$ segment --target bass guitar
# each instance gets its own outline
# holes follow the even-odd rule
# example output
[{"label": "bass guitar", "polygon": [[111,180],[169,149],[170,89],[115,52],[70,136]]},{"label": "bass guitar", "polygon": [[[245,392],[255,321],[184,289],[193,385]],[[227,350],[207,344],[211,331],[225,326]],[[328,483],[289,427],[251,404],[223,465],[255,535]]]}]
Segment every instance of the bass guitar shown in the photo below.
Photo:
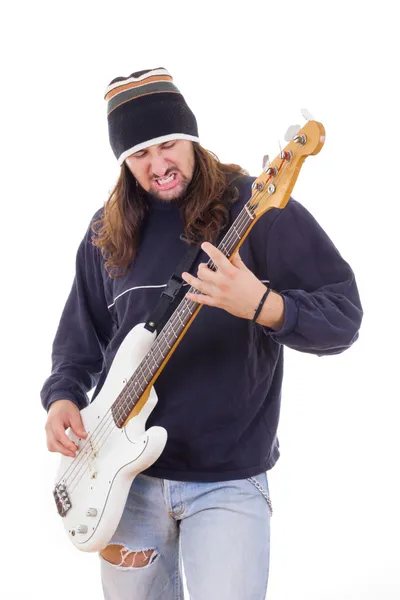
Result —
[{"label": "bass guitar", "polygon": [[[152,465],[162,453],[167,441],[167,432],[164,427],[154,426],[146,430],[146,421],[158,402],[154,384],[203,305],[184,298],[158,335],[144,328],[144,324],[138,324],[129,332],[118,349],[106,379],[95,401],[80,411],[83,425],[88,434],[87,439],[78,439],[70,429],[66,434],[79,446],[75,458],[62,456],[53,493],[58,511],[69,539],[80,551],[99,551],[105,547],[118,526],[132,482],[137,475]],[[273,162],[264,167],[262,174],[254,181],[251,196],[217,248],[230,260],[240,247],[257,220],[271,208],[283,209],[287,203],[305,158],[318,153],[325,142],[325,130],[321,123],[310,119],[290,140]],[[215,264],[210,260],[207,267],[216,270]],[[198,293],[191,286],[189,292]]]}]

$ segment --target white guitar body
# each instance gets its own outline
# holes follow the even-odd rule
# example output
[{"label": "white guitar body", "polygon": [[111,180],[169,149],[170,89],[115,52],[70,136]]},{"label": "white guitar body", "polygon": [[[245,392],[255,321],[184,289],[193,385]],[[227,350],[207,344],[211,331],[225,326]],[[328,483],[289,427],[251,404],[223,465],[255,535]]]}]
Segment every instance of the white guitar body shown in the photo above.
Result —
[{"label": "white guitar body", "polygon": [[62,457],[60,466],[57,476],[54,494],[68,537],[77,548],[83,551],[99,551],[106,546],[116,529],[124,509],[129,491],[135,476],[153,464],[161,454],[167,441],[167,433],[164,428],[155,426],[146,431],[145,426],[148,417],[157,403],[157,396],[153,386],[147,400],[140,412],[129,420],[125,427],[119,428],[115,425],[110,409],[125,385],[149,350],[156,336],[144,328],[143,324],[139,324],[130,331],[118,349],[107,377],[100,392],[92,403],[81,411],[82,422],[89,437],[80,440],[69,430],[68,435],[80,447],[76,458]]}]

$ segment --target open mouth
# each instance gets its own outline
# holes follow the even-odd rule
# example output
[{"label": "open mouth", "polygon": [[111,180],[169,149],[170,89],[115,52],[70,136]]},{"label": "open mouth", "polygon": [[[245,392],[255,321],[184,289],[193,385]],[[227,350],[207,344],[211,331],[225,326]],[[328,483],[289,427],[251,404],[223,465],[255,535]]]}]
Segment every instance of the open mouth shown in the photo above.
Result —
[{"label": "open mouth", "polygon": [[155,179],[155,185],[157,189],[162,190],[166,190],[171,189],[177,185],[178,181],[178,173],[174,172],[167,177],[163,177],[161,178]]}]

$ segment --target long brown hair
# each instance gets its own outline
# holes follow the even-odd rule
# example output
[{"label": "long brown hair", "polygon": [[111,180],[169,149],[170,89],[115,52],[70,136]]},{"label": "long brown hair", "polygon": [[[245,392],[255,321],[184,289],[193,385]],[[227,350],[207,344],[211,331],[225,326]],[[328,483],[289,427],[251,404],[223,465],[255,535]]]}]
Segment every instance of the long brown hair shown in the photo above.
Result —
[{"label": "long brown hair", "polygon": [[[221,163],[215,154],[205,149],[197,143],[193,143],[195,163],[193,175],[185,196],[180,204],[181,215],[186,239],[193,245],[205,241],[214,242],[220,231],[229,221],[229,208],[237,199],[237,189],[234,184],[234,180],[249,173],[238,165]],[[111,278],[117,278],[124,275],[136,256],[141,225],[148,208],[146,194],[124,161],[117,182],[104,205],[102,216],[92,224],[93,237],[91,242],[100,249],[105,261],[105,268]]]}]

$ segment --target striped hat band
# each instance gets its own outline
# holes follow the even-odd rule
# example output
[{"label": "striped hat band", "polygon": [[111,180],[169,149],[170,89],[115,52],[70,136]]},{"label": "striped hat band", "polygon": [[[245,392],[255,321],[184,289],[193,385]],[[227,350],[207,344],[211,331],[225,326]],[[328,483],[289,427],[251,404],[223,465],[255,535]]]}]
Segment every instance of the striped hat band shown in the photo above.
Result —
[{"label": "striped hat band", "polygon": [[127,77],[118,77],[112,80],[105,91],[104,97],[107,103],[107,118],[110,144],[120,166],[129,155],[155,144],[160,144],[173,139],[184,139],[199,142],[197,123],[194,115],[186,103],[183,96],[173,82],[172,76],[163,67],[152,70],[146,70],[133,73]]}]

